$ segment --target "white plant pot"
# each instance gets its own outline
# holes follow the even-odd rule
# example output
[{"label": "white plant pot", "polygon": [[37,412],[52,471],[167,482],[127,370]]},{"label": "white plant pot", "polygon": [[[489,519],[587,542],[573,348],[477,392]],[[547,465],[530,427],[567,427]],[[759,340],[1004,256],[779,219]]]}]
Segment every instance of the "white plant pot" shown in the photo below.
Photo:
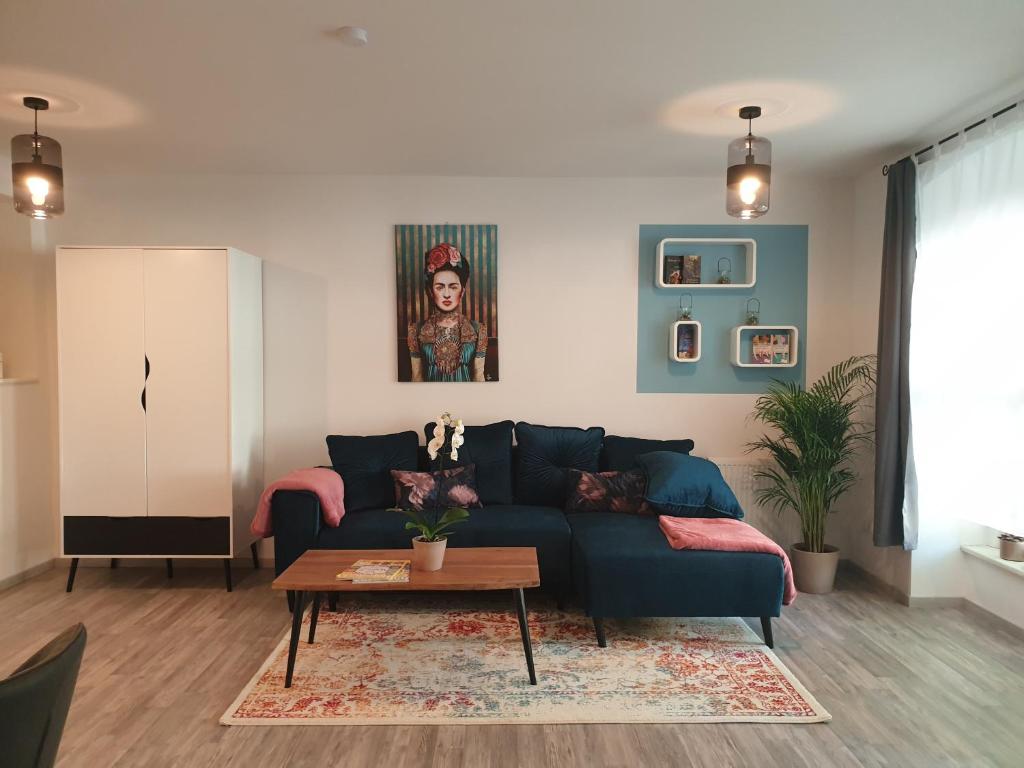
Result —
[{"label": "white plant pot", "polygon": [[800,592],[815,594],[824,594],[832,591],[839,559],[839,550],[835,546],[825,545],[826,551],[821,553],[811,552],[803,549],[803,544],[793,544],[791,554],[796,589]]},{"label": "white plant pot", "polygon": [[1004,540],[1000,540],[1000,556],[1003,560],[1015,562],[1020,562],[1024,561],[1024,542]]},{"label": "white plant pot", "polygon": [[436,571],[442,569],[447,540],[443,539],[436,542],[426,542],[421,535],[413,539],[413,556],[412,565],[415,570],[424,571]]}]

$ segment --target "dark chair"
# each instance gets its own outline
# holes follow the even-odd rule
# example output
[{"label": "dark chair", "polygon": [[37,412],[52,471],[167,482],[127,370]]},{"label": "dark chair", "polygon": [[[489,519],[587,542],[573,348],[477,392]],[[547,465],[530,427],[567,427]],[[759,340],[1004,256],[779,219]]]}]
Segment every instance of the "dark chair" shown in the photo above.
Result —
[{"label": "dark chair", "polygon": [[85,625],[77,624],[64,631],[33,655],[7,678],[0,681],[0,747],[3,754],[3,768],[48,768],[54,765],[74,690],[86,641]]}]

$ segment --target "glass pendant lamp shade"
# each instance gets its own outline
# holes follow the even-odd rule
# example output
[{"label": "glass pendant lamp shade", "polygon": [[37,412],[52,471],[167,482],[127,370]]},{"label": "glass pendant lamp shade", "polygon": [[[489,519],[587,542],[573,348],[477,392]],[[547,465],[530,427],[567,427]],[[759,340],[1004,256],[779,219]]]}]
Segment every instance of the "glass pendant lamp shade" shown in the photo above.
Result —
[{"label": "glass pendant lamp shade", "polygon": [[[63,176],[60,144],[52,138],[40,135],[37,130],[30,134],[16,135],[11,142],[13,200],[16,211],[30,216],[35,219],[46,219],[64,212]],[[50,104],[45,100],[27,96],[24,100],[25,106],[35,110],[38,118],[38,110],[46,110]]]},{"label": "glass pendant lamp shade", "polygon": [[[753,135],[748,128],[748,134],[731,142],[728,148],[727,193],[726,209],[729,215],[743,219],[752,219],[767,213],[769,209],[771,172],[771,144],[767,139]],[[760,107],[745,107],[740,110],[740,117],[749,121],[761,115]]]}]

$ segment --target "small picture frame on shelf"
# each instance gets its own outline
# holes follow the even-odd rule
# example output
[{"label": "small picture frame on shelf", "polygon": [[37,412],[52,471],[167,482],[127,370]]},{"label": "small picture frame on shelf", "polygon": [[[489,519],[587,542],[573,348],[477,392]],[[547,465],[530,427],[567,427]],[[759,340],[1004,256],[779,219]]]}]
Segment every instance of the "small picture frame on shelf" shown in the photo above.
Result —
[{"label": "small picture frame on shelf", "polygon": [[698,254],[687,254],[682,257],[682,280],[683,284],[694,285],[701,283],[701,256]]},{"label": "small picture frame on shelf", "polygon": [[773,363],[773,336],[770,334],[759,334],[752,337],[752,363],[759,365],[768,365]]},{"label": "small picture frame on shelf", "polygon": [[684,256],[674,255],[665,255],[663,262],[663,280],[666,285],[676,285],[683,284],[684,280]]},{"label": "small picture frame on shelf", "polygon": [[735,327],[732,332],[731,361],[732,365],[742,368],[792,368],[798,365],[799,341],[799,329],[795,326],[768,326],[747,324]]},{"label": "small picture frame on shelf", "polygon": [[675,322],[670,328],[669,349],[670,360],[681,363],[696,363],[701,357],[701,322],[694,320],[688,319]]}]

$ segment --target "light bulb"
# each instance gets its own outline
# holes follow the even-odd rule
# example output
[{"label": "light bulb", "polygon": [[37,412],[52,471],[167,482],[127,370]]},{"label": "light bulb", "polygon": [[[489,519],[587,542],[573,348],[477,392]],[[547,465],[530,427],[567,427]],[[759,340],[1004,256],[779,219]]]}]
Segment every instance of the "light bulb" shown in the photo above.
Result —
[{"label": "light bulb", "polygon": [[32,205],[41,206],[45,205],[50,186],[46,179],[39,177],[32,176],[25,180],[30,192]]},{"label": "light bulb", "polygon": [[742,202],[747,205],[753,204],[756,200],[758,191],[761,186],[760,180],[752,176],[744,178],[740,183],[739,188],[739,195]]}]

